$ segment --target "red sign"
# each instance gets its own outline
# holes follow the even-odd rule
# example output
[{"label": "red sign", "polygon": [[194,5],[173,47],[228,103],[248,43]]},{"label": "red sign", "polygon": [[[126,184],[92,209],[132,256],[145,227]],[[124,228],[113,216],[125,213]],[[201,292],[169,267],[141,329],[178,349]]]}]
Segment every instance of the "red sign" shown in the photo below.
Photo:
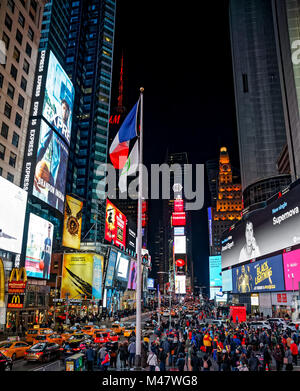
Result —
[{"label": "red sign", "polygon": [[27,282],[21,281],[10,281],[12,282],[8,282],[8,293],[24,293],[26,288]]},{"label": "red sign", "polygon": [[181,199],[178,199],[174,200],[174,212],[184,212],[184,201]]},{"label": "red sign", "polygon": [[287,303],[287,297],[286,293],[283,293],[282,296],[282,301],[283,303]]},{"label": "red sign", "polygon": [[177,259],[176,262],[176,266],[181,267],[183,267],[185,265],[185,261],[182,259]]},{"label": "red sign", "polygon": [[246,320],[246,308],[241,306],[230,306],[230,318],[232,315],[232,319],[234,323],[238,322],[238,323],[247,321]]},{"label": "red sign", "polygon": [[173,212],[172,215],[172,226],[185,226],[186,224],[186,213],[184,212]]},{"label": "red sign", "polygon": [[105,230],[105,239],[108,241],[113,243],[118,246],[126,246],[126,226],[127,220],[124,214],[117,208],[107,199],[106,209]]},{"label": "red sign", "polygon": [[148,220],[148,201],[142,201],[142,227],[146,227]]},{"label": "red sign", "polygon": [[281,303],[281,294],[277,294],[277,302],[280,303]]}]

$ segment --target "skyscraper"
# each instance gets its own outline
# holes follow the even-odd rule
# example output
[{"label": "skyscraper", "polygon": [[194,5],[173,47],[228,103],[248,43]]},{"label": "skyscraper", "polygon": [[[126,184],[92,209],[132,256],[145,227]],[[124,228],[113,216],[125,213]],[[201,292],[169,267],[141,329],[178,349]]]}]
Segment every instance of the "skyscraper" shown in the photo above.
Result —
[{"label": "skyscraper", "polygon": [[255,203],[255,192],[260,192],[259,201],[263,201],[289,183],[289,178],[279,177],[276,163],[279,155],[286,143],[286,130],[282,95],[277,57],[275,34],[273,19],[272,2],[268,0],[230,0],[230,23],[234,82],[241,171],[241,179],[245,206]]}]

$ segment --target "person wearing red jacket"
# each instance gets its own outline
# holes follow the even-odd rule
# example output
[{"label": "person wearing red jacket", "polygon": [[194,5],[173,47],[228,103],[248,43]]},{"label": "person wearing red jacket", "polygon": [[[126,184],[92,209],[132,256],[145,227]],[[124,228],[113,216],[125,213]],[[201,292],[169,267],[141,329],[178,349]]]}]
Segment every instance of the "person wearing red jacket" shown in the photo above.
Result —
[{"label": "person wearing red jacket", "polygon": [[293,357],[293,361],[295,365],[296,366],[297,366],[297,362],[298,350],[297,344],[292,340],[291,342],[290,349]]},{"label": "person wearing red jacket", "polygon": [[106,371],[107,371],[108,367],[110,364],[110,356],[107,350],[106,350],[105,354],[104,359],[101,363],[101,370]]}]

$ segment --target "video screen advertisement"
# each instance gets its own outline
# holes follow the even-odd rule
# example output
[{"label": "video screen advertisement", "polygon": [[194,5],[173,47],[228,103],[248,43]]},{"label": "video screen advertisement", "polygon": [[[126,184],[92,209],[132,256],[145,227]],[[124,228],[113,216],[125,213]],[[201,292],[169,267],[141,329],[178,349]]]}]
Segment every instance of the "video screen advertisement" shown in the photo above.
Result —
[{"label": "video screen advertisement", "polygon": [[175,275],[175,294],[186,294],[186,276],[184,275]]},{"label": "video screen advertisement", "polygon": [[124,214],[117,208],[107,199],[106,209],[105,232],[105,240],[106,240],[116,245],[126,247],[126,226],[127,220]]},{"label": "video screen advertisement", "polygon": [[115,274],[114,278],[121,283],[121,286],[126,288],[127,286],[129,275],[130,258],[125,256],[120,252],[118,252],[118,254],[115,269]]},{"label": "video screen advertisement", "polygon": [[174,257],[175,262],[175,266],[176,274],[181,274],[181,275],[186,273],[187,263],[187,258],[186,254],[175,254]]},{"label": "video screen advertisement", "polygon": [[209,273],[210,287],[222,287],[222,271],[221,256],[209,256]]},{"label": "video screen advertisement", "polygon": [[281,291],[285,290],[283,270],[282,254],[237,267],[232,269],[233,293],[237,293]]},{"label": "video screen advertisement", "polygon": [[29,220],[28,234],[26,250],[25,262],[25,266],[27,277],[32,277],[36,278],[49,279],[50,275],[50,270],[52,250],[53,238],[53,232],[54,228],[53,224],[46,220],[34,214],[30,213]]},{"label": "video screen advertisement", "polygon": [[65,192],[66,170],[68,159],[70,141],[74,96],[75,94],[73,86],[67,75],[51,51],[44,51],[39,52],[37,70],[33,90],[33,97],[32,101],[26,142],[22,178],[22,186],[24,190],[31,192],[34,196],[63,213]]},{"label": "video screen advertisement", "polygon": [[25,216],[27,201],[27,192],[0,176],[0,249],[14,253],[21,253],[24,227]]},{"label": "video screen advertisement", "polygon": [[68,195],[66,195],[65,208],[64,217],[63,234],[62,245],[66,247],[80,250],[81,231],[82,221],[82,216],[83,202]]},{"label": "video screen advertisement", "polygon": [[228,269],[222,272],[222,291],[225,292],[231,292],[232,290],[232,269]]},{"label": "video screen advertisement", "polygon": [[104,261],[103,256],[92,253],[71,253],[69,254],[64,254],[62,275],[61,294],[61,298],[65,299],[68,292],[69,296],[69,299],[81,299],[82,295],[87,297],[87,299],[93,299],[100,300],[102,297],[102,285],[103,267]]},{"label": "video screen advertisement", "polygon": [[291,251],[283,254],[284,275],[285,281],[285,290],[290,291],[294,291],[292,290],[298,291],[299,284],[300,280],[300,249],[296,249],[298,250]]},{"label": "video screen advertisement", "polygon": [[247,218],[236,224],[234,228],[226,232],[222,239],[222,269],[266,255],[271,253],[300,243],[300,186],[296,186],[264,208],[256,210],[250,213]]},{"label": "video screen advertisement", "polygon": [[148,278],[147,281],[147,286],[148,290],[155,290],[155,286],[154,279],[152,278]]},{"label": "video screen advertisement", "polygon": [[118,253],[115,251],[111,249],[110,250],[107,269],[106,273],[105,286],[105,287],[110,288],[114,287],[113,286],[114,279],[115,269]]},{"label": "video screen advertisement", "polygon": [[136,290],[136,284],[137,272],[137,268],[136,261],[132,259],[131,258],[130,267],[128,282],[127,289],[130,290]]},{"label": "video screen advertisement", "polygon": [[126,248],[130,250],[132,253],[136,253],[136,249],[137,231],[137,227],[135,223],[129,218],[127,221],[126,234]]}]

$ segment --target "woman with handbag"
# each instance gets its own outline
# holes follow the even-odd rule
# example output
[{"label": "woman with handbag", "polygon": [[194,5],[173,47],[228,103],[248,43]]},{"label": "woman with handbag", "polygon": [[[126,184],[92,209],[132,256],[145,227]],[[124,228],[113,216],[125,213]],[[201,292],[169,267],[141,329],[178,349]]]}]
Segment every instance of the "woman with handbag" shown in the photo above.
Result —
[{"label": "woman with handbag", "polygon": [[155,351],[152,350],[149,354],[148,356],[147,363],[149,365],[150,369],[150,371],[155,371],[157,366],[158,366],[158,361],[157,356],[155,352]]},{"label": "woman with handbag", "polygon": [[286,371],[293,370],[293,363],[292,365],[293,358],[290,348],[291,347],[287,347],[286,352],[285,350],[284,364],[286,365],[285,368]]}]

